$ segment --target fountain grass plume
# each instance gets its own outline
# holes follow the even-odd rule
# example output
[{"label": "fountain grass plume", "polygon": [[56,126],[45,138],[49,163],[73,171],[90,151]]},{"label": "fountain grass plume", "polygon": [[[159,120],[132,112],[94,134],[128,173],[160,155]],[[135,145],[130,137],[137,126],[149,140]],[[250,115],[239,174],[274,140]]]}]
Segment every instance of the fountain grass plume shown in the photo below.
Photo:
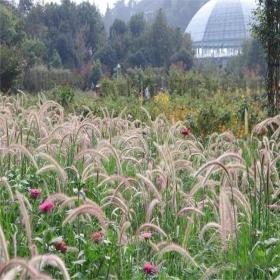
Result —
[{"label": "fountain grass plume", "polygon": [[29,247],[31,252],[35,252],[32,249],[33,244],[32,243],[32,229],[30,220],[28,212],[26,208],[23,195],[17,191],[16,192],[16,196],[20,206],[20,211],[22,218],[22,223],[24,226],[26,231],[26,235]]},{"label": "fountain grass plume", "polygon": [[104,230],[106,230],[108,226],[108,222],[106,216],[103,211],[101,207],[94,202],[92,201],[89,203],[87,203],[80,206],[72,210],[71,211],[63,222],[62,226],[63,225],[64,226],[68,223],[70,223],[74,221],[79,215],[83,215],[88,214],[93,216],[97,218],[100,224]]}]

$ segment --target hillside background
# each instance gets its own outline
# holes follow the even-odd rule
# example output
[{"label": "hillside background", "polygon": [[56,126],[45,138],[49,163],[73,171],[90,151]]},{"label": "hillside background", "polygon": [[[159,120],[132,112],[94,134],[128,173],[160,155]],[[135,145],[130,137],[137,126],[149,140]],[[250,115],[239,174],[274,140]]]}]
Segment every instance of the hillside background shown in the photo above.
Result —
[{"label": "hillside background", "polygon": [[181,30],[184,31],[195,13],[209,0],[142,0],[140,1],[130,0],[127,5],[124,0],[119,0],[116,4],[114,8],[110,9],[108,8],[106,13],[104,17],[104,23],[108,31],[114,20],[118,18],[123,20],[128,21],[131,16],[142,12],[147,20],[151,20],[155,17],[158,10],[163,9],[170,24],[175,27],[180,27]]}]

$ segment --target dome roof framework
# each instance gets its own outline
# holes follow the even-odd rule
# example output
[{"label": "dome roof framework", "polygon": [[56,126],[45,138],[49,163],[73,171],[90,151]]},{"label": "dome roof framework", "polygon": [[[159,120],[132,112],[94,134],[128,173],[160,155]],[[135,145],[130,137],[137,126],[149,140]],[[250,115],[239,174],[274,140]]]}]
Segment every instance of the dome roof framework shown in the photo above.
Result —
[{"label": "dome roof framework", "polygon": [[203,6],[195,15],[188,26],[186,32],[191,34],[193,45],[196,51],[196,55],[198,58],[211,57],[228,57],[236,55],[240,53],[244,40],[250,37],[250,24],[252,17],[252,12],[256,7],[255,0],[211,0]]}]

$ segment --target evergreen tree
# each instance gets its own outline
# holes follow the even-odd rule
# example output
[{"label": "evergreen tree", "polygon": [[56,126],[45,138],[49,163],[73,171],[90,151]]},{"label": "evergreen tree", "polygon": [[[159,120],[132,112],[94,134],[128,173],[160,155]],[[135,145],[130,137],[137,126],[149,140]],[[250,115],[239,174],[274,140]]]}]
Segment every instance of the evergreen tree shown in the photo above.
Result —
[{"label": "evergreen tree", "polygon": [[18,8],[20,13],[22,16],[26,16],[31,9],[33,5],[33,4],[32,0],[19,0],[19,4]]},{"label": "evergreen tree", "polygon": [[153,64],[156,66],[160,66],[167,65],[170,55],[171,57],[172,51],[172,44],[174,44],[174,42],[172,42],[172,36],[170,27],[168,25],[166,17],[162,9],[160,9],[156,17],[156,18],[151,27],[150,40],[151,50],[153,54]]},{"label": "evergreen tree", "polygon": [[54,50],[54,51],[51,57],[50,61],[49,66],[53,68],[62,68],[62,63],[59,53],[58,54],[57,50]]},{"label": "evergreen tree", "polygon": [[144,32],[146,25],[146,21],[145,21],[143,13],[139,14],[136,14],[131,17],[128,24],[129,26],[130,31],[133,37],[139,37]]}]

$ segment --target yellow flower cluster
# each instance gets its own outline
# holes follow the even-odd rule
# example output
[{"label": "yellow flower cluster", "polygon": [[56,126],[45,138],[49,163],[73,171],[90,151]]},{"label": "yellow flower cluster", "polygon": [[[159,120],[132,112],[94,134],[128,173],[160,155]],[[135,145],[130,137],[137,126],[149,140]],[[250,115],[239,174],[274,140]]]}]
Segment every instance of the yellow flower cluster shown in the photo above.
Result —
[{"label": "yellow flower cluster", "polygon": [[170,102],[170,98],[168,93],[164,92],[159,92],[158,94],[153,97],[155,103],[160,110],[162,110],[162,113],[167,113],[167,112],[169,108]]},{"label": "yellow flower cluster", "polygon": [[174,111],[170,113],[170,118],[173,122],[184,121],[186,118],[188,113],[188,109],[185,107],[176,107]]},{"label": "yellow flower cluster", "polygon": [[244,126],[240,126],[236,133],[236,137],[239,138],[244,138],[246,135]]},{"label": "yellow flower cluster", "polygon": [[221,133],[225,132],[226,131],[232,131],[237,138],[243,138],[246,136],[244,124],[239,121],[237,116],[235,114],[231,119],[231,121],[226,125],[222,125],[221,123],[218,127],[218,132]]}]

